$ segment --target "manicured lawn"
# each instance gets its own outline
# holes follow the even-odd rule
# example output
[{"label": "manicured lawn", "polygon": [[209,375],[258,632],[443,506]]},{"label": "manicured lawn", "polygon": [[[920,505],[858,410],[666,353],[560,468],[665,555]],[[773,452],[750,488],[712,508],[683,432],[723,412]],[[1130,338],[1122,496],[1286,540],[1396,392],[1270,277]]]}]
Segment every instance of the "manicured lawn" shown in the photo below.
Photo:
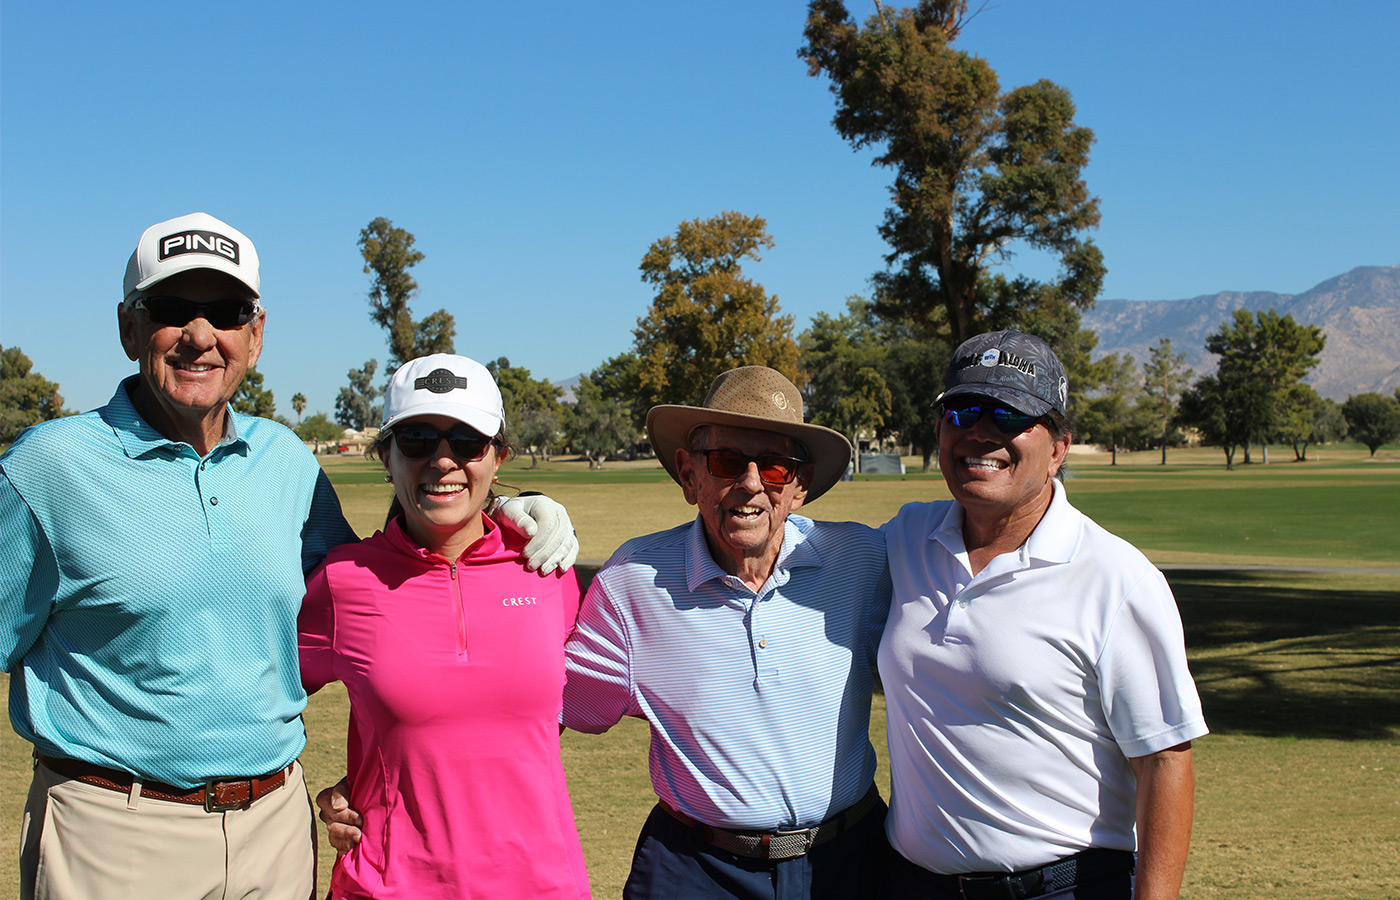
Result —
[{"label": "manicured lawn", "polygon": [[[1400,451],[1383,451],[1372,461],[1363,449],[1312,448],[1313,462],[1294,463],[1287,448],[1274,448],[1273,463],[1225,470],[1214,450],[1172,450],[1169,466],[1158,466],[1156,453],[1119,454],[1119,466],[1109,466],[1107,454],[1073,454],[1068,489],[1073,502],[1098,522],[1136,545],[1156,562],[1384,567],[1400,565]],[[543,491],[568,506],[581,542],[581,559],[602,561],[624,540],[686,521],[695,514],[656,461],[611,462],[599,472],[574,459],[554,459],[530,470],[528,458],[506,464],[501,480],[520,489]],[[907,475],[864,476],[839,486],[801,512],[818,518],[882,524],[906,502],[945,499],[949,496],[938,471],[919,472],[917,458],[906,457]],[[354,527],[363,535],[381,527],[391,494],[378,464],[361,458],[331,458],[325,463]]]}]

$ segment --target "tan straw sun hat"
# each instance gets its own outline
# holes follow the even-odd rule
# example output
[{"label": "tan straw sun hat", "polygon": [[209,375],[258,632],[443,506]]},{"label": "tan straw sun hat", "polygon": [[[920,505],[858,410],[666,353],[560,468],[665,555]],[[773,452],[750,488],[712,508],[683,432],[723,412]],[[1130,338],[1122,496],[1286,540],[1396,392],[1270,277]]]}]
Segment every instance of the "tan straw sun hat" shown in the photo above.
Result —
[{"label": "tan straw sun hat", "polygon": [[774,432],[790,437],[802,446],[814,469],[805,502],[813,501],[840,480],[851,460],[851,446],[845,436],[830,428],[804,423],[802,398],[797,388],[781,373],[765,366],[744,366],[724,372],[715,379],[702,406],[662,405],[651,408],[647,417],[648,436],[658,459],[673,479],[679,480],[675,457],[677,450],[687,446],[691,432],[700,425],[724,425]]}]

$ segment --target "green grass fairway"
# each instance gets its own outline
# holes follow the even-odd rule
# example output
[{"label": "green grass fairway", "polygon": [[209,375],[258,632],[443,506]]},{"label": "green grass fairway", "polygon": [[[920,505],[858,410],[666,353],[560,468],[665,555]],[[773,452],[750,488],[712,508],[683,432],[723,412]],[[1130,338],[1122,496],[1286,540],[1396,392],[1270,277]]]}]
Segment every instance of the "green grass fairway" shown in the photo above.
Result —
[{"label": "green grass fairway", "polygon": [[[1107,454],[1075,453],[1071,458],[1070,497],[1093,519],[1141,548],[1154,562],[1384,568],[1400,567],[1400,453],[1382,450],[1373,461],[1364,450],[1328,447],[1311,451],[1319,460],[1294,464],[1288,448],[1273,448],[1273,463],[1224,469],[1215,450],[1173,450],[1168,467],[1159,466],[1157,453],[1119,454],[1119,466],[1110,466]],[[590,471],[582,460],[557,458],[530,470],[528,457],[506,463],[501,480],[519,489],[543,491],[568,506],[581,542],[581,559],[601,562],[626,539],[685,522],[695,514],[656,461],[611,462],[601,471]],[[945,499],[949,496],[938,471],[919,472],[920,459],[905,457],[908,475],[864,476],[838,486],[801,512],[817,518],[883,524],[906,502]],[[392,493],[378,463],[358,457],[329,457],[324,462],[355,529],[364,536],[380,527]]]},{"label": "green grass fairway", "polygon": [[[1224,471],[1218,450],[1173,451],[1165,468],[1154,454],[1123,454],[1112,468],[1106,455],[1074,454],[1069,489],[1073,501],[1101,524],[1134,542],[1167,571],[1180,605],[1189,653],[1213,734],[1195,744],[1198,778],[1196,830],[1182,898],[1193,900],[1276,898],[1280,900],[1394,900],[1400,893],[1400,450],[1383,450],[1371,461],[1363,449],[1312,448],[1313,462],[1293,463],[1287,448],[1272,448],[1272,463]],[[595,898],[619,897],[636,836],[653,800],[647,773],[647,728],[629,719],[605,736],[564,734],[564,757]],[[542,490],[569,506],[587,560],[602,561],[626,538],[688,521],[695,514],[655,461],[614,464],[597,473],[575,460],[553,460],[531,471],[528,458],[507,464],[502,479],[523,489]],[[905,502],[948,497],[938,472],[917,472],[918,459],[906,458],[906,476],[871,476],[840,485],[805,511],[816,517],[881,524]],[[30,769],[29,746],[5,728],[0,731],[0,847],[0,896],[16,895],[18,829]],[[344,690],[334,684],[312,699],[305,716],[310,743],[302,759],[315,789],[333,782],[343,770],[347,707]],[[391,492],[377,464],[360,458],[329,458],[325,464],[353,526],[363,535],[381,526]],[[871,737],[881,756],[880,784],[887,793],[883,698],[877,697]],[[1254,571],[1245,565],[1333,568],[1330,572]],[[322,891],[333,854],[322,846]]]}]

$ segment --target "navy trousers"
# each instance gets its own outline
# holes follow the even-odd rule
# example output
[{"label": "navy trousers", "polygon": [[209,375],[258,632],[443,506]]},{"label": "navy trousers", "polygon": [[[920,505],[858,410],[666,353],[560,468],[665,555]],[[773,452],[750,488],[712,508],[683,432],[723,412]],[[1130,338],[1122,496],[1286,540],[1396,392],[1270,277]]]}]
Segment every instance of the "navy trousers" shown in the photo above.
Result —
[{"label": "navy trousers", "polygon": [[839,836],[815,847],[806,855],[789,860],[769,861],[738,856],[716,848],[698,839],[691,830],[657,806],[649,815],[639,838],[629,876],[623,894],[624,900],[875,900],[883,895],[884,878],[895,855],[884,835],[885,803],[881,804]]}]

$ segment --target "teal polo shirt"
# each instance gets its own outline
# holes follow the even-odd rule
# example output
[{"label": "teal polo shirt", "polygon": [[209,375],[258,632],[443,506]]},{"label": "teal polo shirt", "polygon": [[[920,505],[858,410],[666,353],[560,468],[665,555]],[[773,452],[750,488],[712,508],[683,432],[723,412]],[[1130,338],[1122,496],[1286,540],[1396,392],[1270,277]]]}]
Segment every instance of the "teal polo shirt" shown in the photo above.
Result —
[{"label": "teal polo shirt", "polygon": [[301,441],[281,424],[229,411],[225,438],[203,458],[189,445],[165,438],[139,416],[128,397],[129,378],[104,408],[28,428],[0,460],[0,662],[11,675],[9,709],[15,731],[46,755],[74,758],[188,788],[219,776],[255,776],[287,766],[306,743],[300,715],[306,702],[297,667],[296,626],[306,575],[333,546],[356,539],[321,468]]}]

